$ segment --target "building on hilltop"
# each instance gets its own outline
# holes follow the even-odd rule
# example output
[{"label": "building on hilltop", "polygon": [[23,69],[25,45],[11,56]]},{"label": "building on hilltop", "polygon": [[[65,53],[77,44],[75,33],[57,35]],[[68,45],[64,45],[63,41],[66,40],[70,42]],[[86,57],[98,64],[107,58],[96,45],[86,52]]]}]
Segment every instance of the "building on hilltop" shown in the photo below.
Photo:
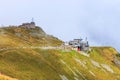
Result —
[{"label": "building on hilltop", "polygon": [[34,20],[33,22],[33,18],[31,23],[24,23],[21,25],[19,25],[19,27],[28,28],[28,29],[33,28],[37,27],[36,26]]},{"label": "building on hilltop", "polygon": [[83,39],[75,39],[71,41],[69,41],[69,45],[72,45],[72,47],[77,47],[80,43],[82,40]]},{"label": "building on hilltop", "polygon": [[84,39],[75,39],[71,41],[69,41],[69,45],[73,47],[74,48],[79,48],[80,51],[84,51],[89,50],[89,44],[87,40],[87,37],[85,41],[82,40]]}]

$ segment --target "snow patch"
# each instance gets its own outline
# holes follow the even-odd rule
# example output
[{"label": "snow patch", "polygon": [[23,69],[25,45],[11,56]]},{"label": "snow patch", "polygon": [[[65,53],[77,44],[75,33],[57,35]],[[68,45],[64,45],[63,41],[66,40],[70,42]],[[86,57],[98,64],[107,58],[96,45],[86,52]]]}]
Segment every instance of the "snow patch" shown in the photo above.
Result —
[{"label": "snow patch", "polygon": [[68,78],[64,75],[58,75],[60,76],[62,80],[68,80]]},{"label": "snow patch", "polygon": [[91,71],[89,71],[90,74],[94,76],[96,75]]},{"label": "snow patch", "polygon": [[80,80],[78,78],[74,77],[75,80]]},{"label": "snow patch", "polygon": [[95,66],[100,68],[100,67],[99,63],[93,60],[91,60],[91,63]]},{"label": "snow patch", "polygon": [[75,67],[74,66],[75,71],[80,75],[81,75],[84,80],[86,80],[86,79],[82,73]]},{"label": "snow patch", "polygon": [[112,73],[114,73],[114,72],[110,67],[110,66],[105,64],[101,64],[102,67],[108,71]]},{"label": "snow patch", "polygon": [[78,77],[78,75],[68,66],[70,65],[67,65],[65,61],[61,60],[60,60],[65,66],[66,64],[66,66],[74,75],[74,76]]},{"label": "snow patch", "polygon": [[86,65],[85,66],[86,62],[84,61],[82,61],[76,58],[74,58],[76,62],[77,62],[81,65],[86,69],[88,69]]},{"label": "snow patch", "polygon": [[62,60],[59,60],[64,64],[66,64],[66,62]]},{"label": "snow patch", "polygon": [[74,76],[78,77],[78,75],[68,66],[67,66],[70,71],[74,74]]}]

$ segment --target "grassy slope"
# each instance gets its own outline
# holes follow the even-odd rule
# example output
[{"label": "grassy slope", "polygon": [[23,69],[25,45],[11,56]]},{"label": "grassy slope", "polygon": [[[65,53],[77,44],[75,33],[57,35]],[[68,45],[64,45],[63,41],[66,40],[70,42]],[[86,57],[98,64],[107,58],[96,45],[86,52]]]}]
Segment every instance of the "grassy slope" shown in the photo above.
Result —
[{"label": "grassy slope", "polygon": [[[64,75],[65,76],[70,80],[76,80],[73,78],[76,78],[80,80],[115,80],[115,79],[119,80],[120,78],[120,72],[119,68],[114,65],[107,57],[103,57],[103,56],[100,51],[108,50],[109,51],[114,48],[107,48],[105,49],[101,48],[93,48],[93,50],[90,54],[92,55],[90,57],[86,57],[74,51],[66,52],[62,50],[52,50],[30,49],[21,49],[15,50],[1,51],[0,54],[0,69],[1,73],[20,80],[61,80],[60,75]],[[102,66],[103,64],[109,66],[113,71],[113,73]],[[98,67],[90,61],[93,61],[99,64],[100,67]],[[90,74],[93,73],[94,75]],[[97,49],[98,49],[100,50],[98,51]],[[110,53],[105,53],[108,54]]]},{"label": "grassy slope", "polygon": [[0,80],[17,80],[19,79],[11,78],[9,77],[4,75],[0,74]]},{"label": "grassy slope", "polygon": [[[90,54],[90,57],[86,57],[75,51],[65,52],[67,51],[61,50],[49,50],[33,49],[29,48],[25,49],[16,49],[4,50],[0,50],[0,71],[2,75],[6,75],[20,80],[61,80],[61,78],[66,78],[70,80],[116,80],[114,79],[119,80],[120,78],[120,69],[112,62],[114,57],[117,53],[116,50],[110,47],[92,47],[92,51],[88,54]],[[45,35],[44,31],[41,31],[43,30],[39,28],[27,30],[23,28],[20,28],[12,27],[10,28],[1,28],[0,31],[0,48],[14,47],[23,46],[49,46],[49,45],[53,46],[57,46],[61,44],[62,42],[56,38],[52,37],[54,36]],[[1,76],[0,76],[0,80],[4,80]]]},{"label": "grassy slope", "polygon": [[3,42],[1,43],[0,43],[0,47],[4,47],[15,46],[58,46],[62,44],[62,43],[63,42],[58,39],[52,36],[46,34],[41,28],[37,27],[34,29],[29,29],[14,27],[8,27],[4,28],[0,28],[0,42]]}]

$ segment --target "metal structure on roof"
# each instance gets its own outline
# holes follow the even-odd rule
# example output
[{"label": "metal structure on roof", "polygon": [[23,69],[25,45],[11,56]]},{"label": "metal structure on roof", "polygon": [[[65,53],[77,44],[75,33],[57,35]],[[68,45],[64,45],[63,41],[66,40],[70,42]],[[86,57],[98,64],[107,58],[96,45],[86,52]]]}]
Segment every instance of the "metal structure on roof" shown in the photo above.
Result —
[{"label": "metal structure on roof", "polygon": [[74,48],[78,48],[79,47],[81,51],[84,51],[89,50],[89,44],[87,40],[87,37],[83,42],[83,39],[75,39],[71,41],[69,41],[69,45],[73,47]]}]

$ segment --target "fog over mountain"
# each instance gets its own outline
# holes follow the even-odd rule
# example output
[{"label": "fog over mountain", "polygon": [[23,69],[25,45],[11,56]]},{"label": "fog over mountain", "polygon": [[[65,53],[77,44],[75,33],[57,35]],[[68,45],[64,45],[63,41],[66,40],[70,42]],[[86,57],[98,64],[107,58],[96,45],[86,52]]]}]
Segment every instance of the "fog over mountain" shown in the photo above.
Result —
[{"label": "fog over mountain", "polygon": [[18,25],[24,22],[30,22],[32,17],[33,17],[36,24],[40,26],[48,33],[56,36],[65,41],[71,40],[71,39],[83,37],[82,38],[88,37],[88,39],[91,45],[97,45],[112,46],[116,48],[120,51],[120,36],[119,38],[120,30],[120,23],[119,25],[120,17],[120,1],[118,0],[88,0],[58,0],[60,1],[52,0],[22,0],[18,1],[14,0],[7,1],[9,0],[3,0],[5,1],[0,1],[0,8],[1,12],[0,17],[0,23],[2,26],[11,25]]}]

